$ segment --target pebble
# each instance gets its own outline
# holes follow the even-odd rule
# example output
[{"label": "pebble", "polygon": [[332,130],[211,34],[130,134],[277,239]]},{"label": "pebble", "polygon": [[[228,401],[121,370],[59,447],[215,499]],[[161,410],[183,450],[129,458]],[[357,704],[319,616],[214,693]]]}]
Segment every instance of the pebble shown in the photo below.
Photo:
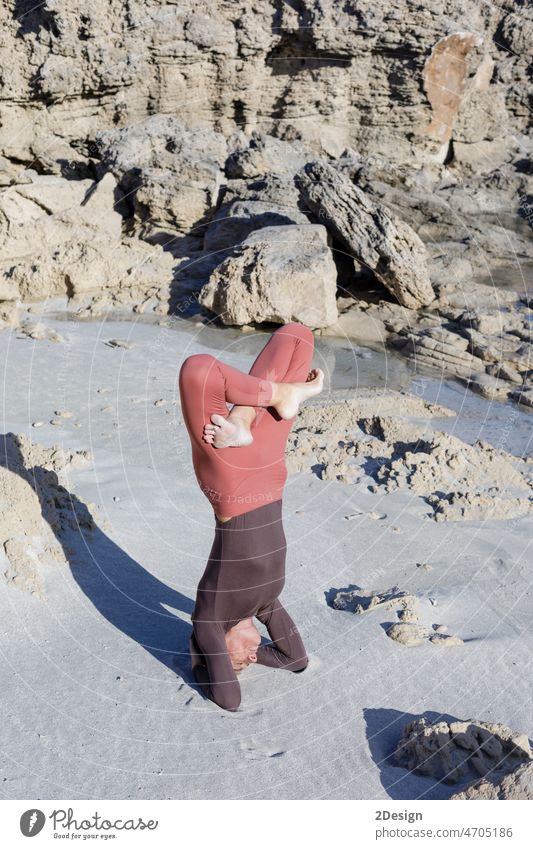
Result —
[{"label": "pebble", "polygon": [[44,425],[44,422],[42,421],[37,421],[32,423],[32,427],[38,428]]},{"label": "pebble", "polygon": [[65,411],[58,410],[54,411],[54,415],[55,415],[62,418],[69,418],[73,417],[73,413],[69,411]]},{"label": "pebble", "polygon": [[166,404],[166,399],[159,399],[154,402],[154,406],[158,407],[162,406]]}]

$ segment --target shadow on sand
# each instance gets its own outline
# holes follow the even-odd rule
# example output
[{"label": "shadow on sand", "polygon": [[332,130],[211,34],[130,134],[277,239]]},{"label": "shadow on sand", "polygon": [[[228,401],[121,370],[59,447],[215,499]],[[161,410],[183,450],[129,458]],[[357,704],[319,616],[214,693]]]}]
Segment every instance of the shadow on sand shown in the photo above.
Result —
[{"label": "shadow on sand", "polygon": [[[203,695],[191,672],[188,645],[192,626],[166,610],[163,604],[190,615],[194,606],[193,600],[163,583],[132,558],[103,532],[85,504],[60,484],[56,472],[43,467],[26,465],[15,434],[0,434],[0,464],[28,482],[39,498],[43,519],[47,522],[62,548],[75,580],[96,609],[116,628],[138,644],[160,662],[174,671],[193,689]],[[58,527],[57,514],[65,519]]]}]

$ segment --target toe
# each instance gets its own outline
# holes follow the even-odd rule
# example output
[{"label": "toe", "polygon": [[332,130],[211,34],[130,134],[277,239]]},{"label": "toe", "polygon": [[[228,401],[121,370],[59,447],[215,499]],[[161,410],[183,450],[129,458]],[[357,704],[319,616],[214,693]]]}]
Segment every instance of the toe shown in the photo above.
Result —
[{"label": "toe", "polygon": [[219,427],[221,426],[225,423],[226,419],[222,416],[218,414],[212,414],[211,416],[211,420],[215,426]]}]

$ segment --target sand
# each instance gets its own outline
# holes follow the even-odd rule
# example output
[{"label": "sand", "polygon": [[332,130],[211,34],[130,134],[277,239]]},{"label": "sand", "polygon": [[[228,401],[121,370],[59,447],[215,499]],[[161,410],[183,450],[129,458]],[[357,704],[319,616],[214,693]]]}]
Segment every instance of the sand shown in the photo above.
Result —
[{"label": "sand", "polygon": [[[389,353],[317,339],[316,362],[334,379],[320,403],[355,405],[358,422],[346,436],[346,412],[320,413],[325,427],[317,433],[315,409],[303,411],[294,433],[310,451],[292,449],[283,511],[289,549],[283,601],[298,624],[310,656],[309,669],[299,675],[254,666],[242,674],[243,707],[233,715],[204,700],[190,676],[187,647],[195,591],[211,546],[214,524],[210,506],[195,483],[177,389],[178,366],[186,355],[205,351],[223,356],[232,365],[247,369],[266,338],[263,334],[191,325],[166,319],[163,326],[145,319],[80,322],[32,314],[41,330],[31,337],[14,329],[0,332],[0,360],[3,364],[3,432],[23,437],[23,466],[2,474],[2,498],[24,506],[16,533],[2,525],[0,617],[2,635],[3,753],[0,765],[4,798],[301,798],[444,799],[461,789],[397,764],[393,756],[406,724],[424,717],[427,723],[463,721],[471,717],[530,736],[533,732],[527,695],[531,690],[531,512],[514,508],[514,498],[530,502],[531,416],[515,407],[479,397],[457,383],[415,373]],[[362,590],[384,597],[394,587],[414,600],[411,605],[379,603],[359,614],[332,606],[336,593]],[[42,521],[42,503],[26,473],[37,465],[48,471],[55,517]],[[387,634],[392,627],[421,629],[425,635],[418,646],[401,645]],[[411,430],[425,439],[426,453],[398,448]],[[450,495],[486,499],[470,517]],[[431,495],[451,505],[441,520]],[[326,456],[341,474],[320,474]],[[447,639],[456,636],[462,642],[440,652]],[[490,505],[510,501],[510,514]],[[109,346],[109,340],[125,340],[129,346]],[[454,469],[443,458],[465,461]]]}]

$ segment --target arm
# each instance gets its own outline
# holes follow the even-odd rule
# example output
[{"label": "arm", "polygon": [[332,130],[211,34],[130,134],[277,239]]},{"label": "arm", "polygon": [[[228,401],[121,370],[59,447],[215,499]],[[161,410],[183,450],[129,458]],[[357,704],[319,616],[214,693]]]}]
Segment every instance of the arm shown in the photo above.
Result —
[{"label": "arm", "polygon": [[281,668],[296,672],[303,671],[309,663],[304,646],[296,625],[279,600],[276,599],[268,605],[257,612],[256,616],[266,627],[274,645],[259,646],[257,652],[257,663],[272,667]]},{"label": "arm", "polygon": [[222,626],[216,623],[195,622],[190,644],[191,661],[193,674],[206,696],[222,708],[227,710],[236,711],[240,705],[241,697],[240,686],[228,654]]}]

